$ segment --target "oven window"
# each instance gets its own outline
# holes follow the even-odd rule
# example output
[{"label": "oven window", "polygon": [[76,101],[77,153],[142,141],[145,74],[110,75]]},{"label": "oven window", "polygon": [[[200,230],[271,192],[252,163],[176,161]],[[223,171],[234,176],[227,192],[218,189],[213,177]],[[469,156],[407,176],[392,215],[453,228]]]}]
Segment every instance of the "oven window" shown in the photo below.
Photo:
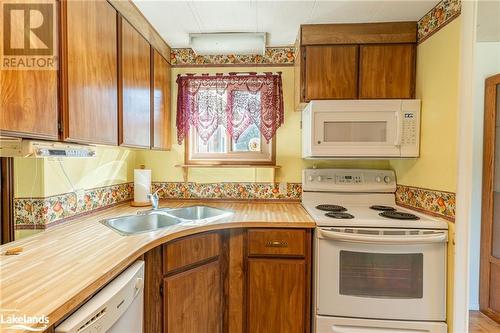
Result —
[{"label": "oven window", "polygon": [[387,122],[382,121],[360,122],[350,122],[346,121],[344,122],[324,122],[324,142],[387,142]]},{"label": "oven window", "polygon": [[423,254],[419,253],[402,254],[372,253],[368,253],[345,251],[340,251],[340,294],[345,295],[371,297],[398,298],[423,298]]}]

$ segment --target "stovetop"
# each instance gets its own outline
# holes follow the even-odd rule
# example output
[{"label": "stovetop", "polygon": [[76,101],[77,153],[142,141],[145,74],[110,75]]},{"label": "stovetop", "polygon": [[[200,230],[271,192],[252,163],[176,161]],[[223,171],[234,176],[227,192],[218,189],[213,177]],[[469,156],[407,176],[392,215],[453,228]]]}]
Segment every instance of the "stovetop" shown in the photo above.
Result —
[{"label": "stovetop", "polygon": [[[375,193],[371,194],[365,193],[337,193],[315,192],[304,192],[302,198],[302,205],[315,221],[318,226],[339,227],[362,227],[395,228],[432,229],[448,229],[447,222],[396,205],[393,193]],[[332,212],[316,208],[319,205],[332,205],[336,206],[337,210]],[[384,216],[385,215],[391,216],[392,214],[401,215],[405,219],[396,219]],[[369,208],[373,206],[381,206],[378,210]]]}]

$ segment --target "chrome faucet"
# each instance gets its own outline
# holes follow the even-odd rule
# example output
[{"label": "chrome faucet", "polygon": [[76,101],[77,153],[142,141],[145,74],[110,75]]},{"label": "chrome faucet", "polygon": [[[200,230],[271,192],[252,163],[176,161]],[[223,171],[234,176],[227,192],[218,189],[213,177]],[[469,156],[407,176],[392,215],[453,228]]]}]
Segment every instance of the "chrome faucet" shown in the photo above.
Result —
[{"label": "chrome faucet", "polygon": [[152,194],[147,194],[147,197],[150,201],[152,205],[152,210],[157,210],[159,207],[159,197],[158,193],[159,189]]}]

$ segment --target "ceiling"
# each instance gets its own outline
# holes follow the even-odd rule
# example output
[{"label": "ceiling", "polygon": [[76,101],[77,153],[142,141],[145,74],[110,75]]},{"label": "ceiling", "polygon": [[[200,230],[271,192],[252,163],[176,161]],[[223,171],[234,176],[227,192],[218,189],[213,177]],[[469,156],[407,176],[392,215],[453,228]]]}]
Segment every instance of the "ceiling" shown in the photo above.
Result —
[{"label": "ceiling", "polygon": [[170,46],[174,48],[180,48],[189,47],[188,33],[227,32],[267,32],[267,46],[288,46],[294,44],[300,24],[317,23],[347,23],[401,21],[417,21],[440,1],[434,0],[419,0],[341,1],[321,1],[315,0],[303,1],[174,1],[150,0],[132,0]]}]

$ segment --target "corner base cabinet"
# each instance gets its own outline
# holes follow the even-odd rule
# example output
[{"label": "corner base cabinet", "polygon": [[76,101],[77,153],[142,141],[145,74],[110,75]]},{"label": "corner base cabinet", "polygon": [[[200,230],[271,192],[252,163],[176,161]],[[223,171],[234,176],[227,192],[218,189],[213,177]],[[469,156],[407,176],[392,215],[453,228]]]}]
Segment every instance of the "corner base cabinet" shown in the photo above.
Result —
[{"label": "corner base cabinet", "polygon": [[258,229],[233,229],[207,232],[184,237],[165,244],[146,253],[146,271],[145,332],[154,333],[309,333],[311,322],[311,229],[260,228]]},{"label": "corner base cabinet", "polygon": [[172,333],[193,332],[222,332],[221,289],[221,273],[219,259],[211,262],[168,277],[164,279],[164,332]]}]

